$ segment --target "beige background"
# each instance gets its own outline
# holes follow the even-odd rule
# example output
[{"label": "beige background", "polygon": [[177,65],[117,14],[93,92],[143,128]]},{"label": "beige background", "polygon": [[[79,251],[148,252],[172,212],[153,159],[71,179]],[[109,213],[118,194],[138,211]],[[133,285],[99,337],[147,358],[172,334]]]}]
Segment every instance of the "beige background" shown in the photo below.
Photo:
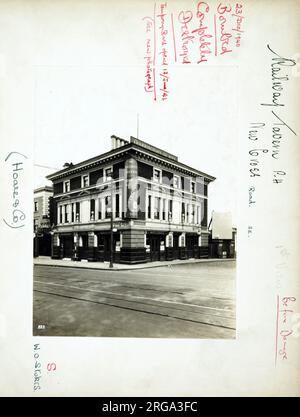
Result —
[{"label": "beige background", "polygon": [[[1,221],[0,241],[1,259],[0,304],[0,395],[195,395],[300,395],[300,358],[299,255],[299,124],[298,120],[300,39],[299,32],[300,5],[298,1],[244,1],[245,29],[242,47],[224,61],[212,60],[209,68],[191,69],[187,76],[175,67],[173,95],[168,103],[154,103],[137,92],[137,107],[131,105],[118,126],[121,131],[110,132],[126,103],[123,98],[107,126],[98,121],[89,129],[84,127],[84,119],[89,124],[116,102],[116,91],[107,89],[101,100],[95,93],[95,104],[80,109],[79,116],[83,123],[74,127],[71,119],[78,120],[77,108],[61,120],[55,119],[55,111],[42,86],[64,86],[67,92],[73,89],[76,100],[85,90],[85,76],[97,78],[98,70],[124,87],[123,94],[131,104],[135,89],[142,90],[137,80],[143,77],[144,28],[140,19],[151,11],[153,3],[149,1],[4,1],[0,0],[0,135],[2,196],[0,202],[2,218],[7,218],[11,213],[12,191],[11,173],[4,160],[11,150],[27,155],[24,171],[20,175],[20,202],[27,216],[25,228],[11,230]],[[32,190],[36,183],[33,166],[35,155],[48,154],[53,147],[64,155],[68,152],[68,140],[79,127],[83,136],[91,141],[91,146],[73,154],[74,159],[93,156],[97,146],[93,135],[99,127],[99,138],[114,133],[121,136],[135,135],[135,114],[141,112],[141,138],[181,156],[184,160],[220,177],[220,192],[216,192],[215,209],[222,207],[233,211],[238,233],[237,291],[237,339],[232,341],[99,338],[32,338]],[[285,83],[282,99],[286,106],[279,113],[298,135],[286,133],[282,141],[280,161],[275,161],[265,154],[261,159],[262,176],[254,182],[249,179],[249,150],[257,147],[248,141],[249,123],[262,122],[267,124],[259,141],[259,148],[270,148],[272,142],[270,109],[259,105],[271,100],[271,56],[267,44],[283,56],[297,60],[297,67],[288,67],[289,81]],[[276,296],[297,296],[290,322],[294,333],[288,340],[288,361],[279,360],[275,368]],[[184,150],[176,131],[185,128],[184,119],[179,118],[181,126],[169,122],[175,111],[184,113],[195,133],[201,128],[201,136],[211,138],[198,143],[192,135],[184,138]],[[40,343],[40,356],[43,366],[42,390],[37,394],[33,392],[33,343]],[[276,168],[287,172],[283,184],[272,184],[272,172]],[[248,189],[255,185],[255,206],[248,208]],[[181,89],[183,76],[196,81],[189,85],[189,97]],[[167,3],[173,9],[191,7],[191,1]],[[57,372],[47,373],[45,367],[49,361],[57,364]],[[121,80],[124,74],[136,74],[125,87]],[[237,186],[225,198],[224,191],[231,181]],[[76,80],[76,70],[80,81],[77,91],[73,81],[66,85],[67,79]],[[195,159],[191,159],[190,146],[199,151]],[[208,108],[204,111],[203,96],[207,98]],[[62,94],[63,100],[71,102],[72,97]],[[153,130],[152,126],[161,123],[162,129]],[[210,172],[215,163],[220,172]],[[60,166],[66,159],[61,157],[56,161]],[[252,235],[248,238],[248,226],[252,226]],[[228,166],[228,177],[221,174]],[[205,95],[201,95],[201,89],[205,83]],[[198,110],[200,120],[194,117]]]}]

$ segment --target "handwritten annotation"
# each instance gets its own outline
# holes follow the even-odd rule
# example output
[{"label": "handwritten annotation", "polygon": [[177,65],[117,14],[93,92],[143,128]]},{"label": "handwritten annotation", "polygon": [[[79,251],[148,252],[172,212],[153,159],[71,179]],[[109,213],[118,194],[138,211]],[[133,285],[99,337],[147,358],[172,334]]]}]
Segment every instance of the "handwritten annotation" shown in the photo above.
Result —
[{"label": "handwritten annotation", "polygon": [[18,152],[13,151],[9,153],[5,159],[7,166],[10,171],[11,179],[11,204],[10,213],[9,217],[3,218],[4,223],[10,228],[16,229],[19,228],[24,227],[26,218],[26,216],[22,208],[21,192],[23,179],[21,177],[23,173],[24,169],[24,161],[28,157]]},{"label": "handwritten annotation", "polygon": [[[248,167],[250,182],[248,190],[249,200],[249,207],[254,207],[256,203],[255,195],[259,179],[268,174],[266,159],[271,157],[272,180],[273,184],[282,184],[287,175],[286,169],[283,166],[282,157],[282,148],[288,144],[292,137],[297,135],[295,131],[286,120],[288,116],[288,109],[285,102],[287,83],[290,79],[289,73],[289,67],[296,65],[296,61],[285,57],[277,52],[269,45],[267,45],[267,51],[270,58],[270,74],[271,80],[269,100],[260,103],[261,108],[266,108],[270,110],[268,120],[250,123],[248,131],[248,157],[249,163]],[[251,234],[248,227],[248,236],[252,235]],[[253,227],[251,227],[251,232],[253,231]]]},{"label": "handwritten annotation", "polygon": [[189,9],[173,11],[169,10],[167,2],[155,3],[152,15],[143,17],[145,25],[145,47],[144,58],[145,64],[144,91],[151,94],[153,99],[163,101],[168,99],[170,90],[169,86],[171,78],[170,71],[170,65],[202,65],[210,60],[212,56],[223,57],[231,53],[237,48],[241,48],[244,29],[244,12],[242,3],[223,3],[211,4],[201,1]]},{"label": "handwritten annotation", "polygon": [[[33,346],[33,356],[34,360],[33,373],[33,389],[35,392],[41,390],[42,390],[42,383],[45,378],[45,370],[44,371],[45,365],[43,366],[42,367],[41,352],[41,347],[40,343],[35,343]],[[46,365],[47,374],[46,375],[47,375],[51,374],[57,370],[57,366],[55,362],[48,362]]]},{"label": "handwritten annotation", "polygon": [[41,370],[42,366],[40,359],[40,344],[38,343],[36,344],[34,344],[34,351],[33,355],[34,359],[34,378],[33,387],[34,391],[42,390],[41,389],[42,369]]},{"label": "handwritten annotation", "polygon": [[282,360],[288,360],[288,345],[290,338],[293,334],[293,331],[290,318],[294,312],[293,304],[296,302],[296,298],[289,296],[281,297],[277,294],[277,300],[276,323],[276,334],[275,345],[276,345],[275,352],[275,366],[279,358]]}]

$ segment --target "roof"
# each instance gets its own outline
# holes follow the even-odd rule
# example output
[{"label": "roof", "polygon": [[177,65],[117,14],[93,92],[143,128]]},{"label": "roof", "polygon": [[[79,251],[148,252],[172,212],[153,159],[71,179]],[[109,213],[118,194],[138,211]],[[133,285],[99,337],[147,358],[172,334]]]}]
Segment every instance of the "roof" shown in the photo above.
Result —
[{"label": "roof", "polygon": [[[131,137],[129,142],[124,145],[109,151],[60,170],[48,175],[46,178],[53,181],[76,173],[83,170],[83,168],[88,168],[99,165],[99,164],[107,159],[114,159],[131,150],[156,158],[169,164],[187,171],[195,175],[202,176],[211,181],[215,180],[216,178],[208,174],[191,167],[178,161],[178,157],[137,138]],[[117,138],[114,134],[112,137]]]},{"label": "roof", "polygon": [[40,187],[36,189],[34,189],[34,193],[36,193],[44,191],[49,192],[53,192],[53,187],[51,186],[43,186],[45,187]]}]

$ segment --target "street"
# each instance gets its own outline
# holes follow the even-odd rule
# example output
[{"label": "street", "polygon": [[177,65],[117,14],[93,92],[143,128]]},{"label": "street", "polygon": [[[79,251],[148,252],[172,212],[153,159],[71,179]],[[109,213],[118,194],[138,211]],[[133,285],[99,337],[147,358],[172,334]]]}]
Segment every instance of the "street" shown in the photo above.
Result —
[{"label": "street", "polygon": [[58,336],[144,337],[163,338],[235,338],[235,261],[223,262],[199,263],[144,269],[117,271],[96,270],[54,266],[34,265],[33,335]]}]

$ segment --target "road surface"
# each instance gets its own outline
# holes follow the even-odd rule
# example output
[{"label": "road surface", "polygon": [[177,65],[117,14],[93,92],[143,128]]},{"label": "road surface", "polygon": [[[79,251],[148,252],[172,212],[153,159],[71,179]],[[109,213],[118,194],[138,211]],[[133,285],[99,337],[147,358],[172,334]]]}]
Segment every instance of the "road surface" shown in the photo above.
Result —
[{"label": "road surface", "polygon": [[190,264],[126,271],[110,271],[36,265],[34,271],[33,334],[49,336],[80,336],[178,338],[235,338],[235,261],[207,263]]}]

